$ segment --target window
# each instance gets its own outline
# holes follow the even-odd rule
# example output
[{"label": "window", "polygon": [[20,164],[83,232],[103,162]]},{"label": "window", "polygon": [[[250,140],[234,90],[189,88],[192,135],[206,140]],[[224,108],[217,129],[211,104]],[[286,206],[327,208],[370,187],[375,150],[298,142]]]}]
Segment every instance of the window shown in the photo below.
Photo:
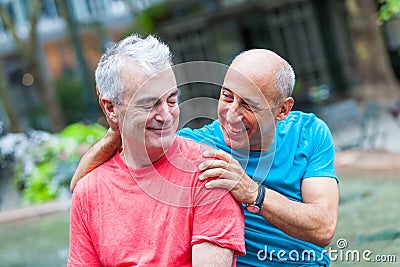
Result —
[{"label": "window", "polygon": [[41,0],[42,5],[41,10],[41,15],[46,18],[55,18],[59,16],[58,11],[55,4],[55,0]]},{"label": "window", "polygon": [[102,1],[94,0],[85,0],[86,5],[88,13],[90,17],[99,17],[97,16],[102,15],[105,13],[105,9]]}]

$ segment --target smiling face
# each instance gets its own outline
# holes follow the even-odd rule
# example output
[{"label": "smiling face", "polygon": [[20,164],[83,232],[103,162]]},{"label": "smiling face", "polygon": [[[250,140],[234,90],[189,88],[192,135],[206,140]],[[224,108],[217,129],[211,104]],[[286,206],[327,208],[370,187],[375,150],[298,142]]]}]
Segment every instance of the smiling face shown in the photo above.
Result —
[{"label": "smiling face", "polygon": [[249,98],[243,98],[232,90],[222,87],[218,107],[218,113],[222,131],[224,135],[224,140],[226,144],[232,148],[239,148],[251,150],[262,150],[263,137],[267,130],[274,130],[272,116],[267,105],[262,107],[257,101],[251,102],[250,103]]},{"label": "smiling face", "polygon": [[169,148],[173,142],[178,125],[179,119],[178,92],[174,74],[170,68],[154,76],[150,77],[146,75],[134,68],[128,68],[123,74],[121,78],[126,88],[123,100],[124,105],[120,105],[120,109],[118,113],[118,121],[123,123],[121,130],[123,141],[123,146],[132,153],[140,153],[145,152],[151,161],[153,162],[163,155]]},{"label": "smiling face", "polygon": [[[277,64],[275,54],[251,52],[246,55],[239,55],[233,62],[227,72],[221,92],[218,107],[218,115],[226,144],[232,148],[240,148],[250,150],[266,150],[272,143],[275,131],[275,121],[281,119],[281,108],[284,103],[284,97],[279,94],[275,87],[276,69]],[[262,59],[267,56],[266,60]]]}]

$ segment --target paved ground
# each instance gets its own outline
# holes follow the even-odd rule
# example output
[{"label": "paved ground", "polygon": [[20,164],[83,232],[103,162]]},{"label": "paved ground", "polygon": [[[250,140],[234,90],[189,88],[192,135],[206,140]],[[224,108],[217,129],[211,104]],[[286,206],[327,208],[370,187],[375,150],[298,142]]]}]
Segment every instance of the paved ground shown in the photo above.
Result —
[{"label": "paved ground", "polygon": [[17,221],[35,218],[37,218],[44,215],[66,211],[70,208],[70,200],[68,199],[58,201],[54,201],[41,204],[33,205],[28,206],[14,209],[10,209],[0,212],[0,224],[7,223],[11,223]]},{"label": "paved ground", "polygon": [[[386,113],[382,113],[376,123],[371,126],[375,127],[378,133],[373,147],[366,147],[342,151],[337,151],[335,161],[338,172],[348,171],[363,172],[376,172],[392,174],[398,174],[400,179],[400,118],[395,119]],[[356,134],[353,132],[346,132],[345,128],[343,132],[350,137]]]},{"label": "paved ground", "polygon": [[400,153],[392,153],[385,150],[348,150],[346,151],[341,151],[336,153],[335,164],[338,173],[348,172],[377,173],[392,175],[397,175],[400,179]]}]

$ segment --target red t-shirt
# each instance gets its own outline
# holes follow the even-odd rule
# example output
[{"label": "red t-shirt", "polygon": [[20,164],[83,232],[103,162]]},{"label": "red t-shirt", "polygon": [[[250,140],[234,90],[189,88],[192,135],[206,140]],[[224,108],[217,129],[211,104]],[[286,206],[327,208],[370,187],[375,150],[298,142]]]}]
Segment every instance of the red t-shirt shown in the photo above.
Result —
[{"label": "red t-shirt", "polygon": [[73,194],[70,223],[70,250],[68,266],[191,266],[192,245],[204,242],[208,242],[234,250],[236,255],[245,254],[244,239],[244,219],[241,207],[226,190],[218,189],[209,190],[204,188],[204,183],[198,179],[198,165],[205,159],[200,155],[205,146],[177,136],[173,145],[162,158],[152,165],[139,169],[131,169],[126,166],[118,153],[107,162],[91,172],[78,183]]}]

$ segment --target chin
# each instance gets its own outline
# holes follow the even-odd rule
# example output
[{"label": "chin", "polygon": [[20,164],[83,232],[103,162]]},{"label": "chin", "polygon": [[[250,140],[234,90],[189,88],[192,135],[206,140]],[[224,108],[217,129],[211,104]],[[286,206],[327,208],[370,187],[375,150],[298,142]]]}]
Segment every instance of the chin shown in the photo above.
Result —
[{"label": "chin", "polygon": [[174,140],[174,135],[166,137],[164,135],[162,139],[159,138],[155,139],[150,139],[146,140],[145,146],[148,148],[155,149],[160,149],[167,150],[171,147]]},{"label": "chin", "polygon": [[228,133],[227,132],[223,130],[224,140],[224,141],[230,148],[235,149],[248,149],[249,147],[249,135],[247,132],[239,136],[236,136],[232,138],[230,138]]},{"label": "chin", "polygon": [[224,137],[224,140],[225,142],[230,148],[235,149],[248,149],[249,145],[246,139],[246,141],[235,140]]}]

